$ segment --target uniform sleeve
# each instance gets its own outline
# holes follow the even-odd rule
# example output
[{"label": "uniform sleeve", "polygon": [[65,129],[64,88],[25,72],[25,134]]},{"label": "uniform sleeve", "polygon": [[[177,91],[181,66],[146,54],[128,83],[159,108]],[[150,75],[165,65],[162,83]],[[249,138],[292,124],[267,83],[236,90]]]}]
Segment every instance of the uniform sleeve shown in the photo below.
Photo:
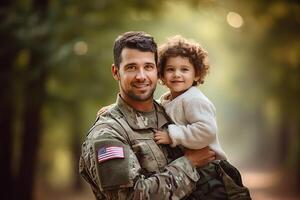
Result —
[{"label": "uniform sleeve", "polygon": [[192,149],[200,149],[206,147],[216,139],[217,129],[215,114],[215,109],[212,103],[204,100],[194,98],[184,101],[183,100],[183,104],[184,115],[188,123],[187,125],[172,124],[168,126],[168,130],[173,143],[172,146],[175,146],[179,144],[183,145],[185,147]]},{"label": "uniform sleeve", "polygon": [[139,175],[139,177],[135,183],[134,188],[134,199],[180,199],[189,195],[195,188],[196,183],[200,177],[196,171],[192,166],[190,162],[187,158],[183,156],[175,160],[171,163],[165,168],[164,172],[152,175],[153,176],[147,177]]},{"label": "uniform sleeve", "polygon": [[[163,199],[180,199],[190,194],[194,189],[199,178],[199,175],[188,159],[184,156],[175,160],[165,167],[165,168],[162,172],[149,175],[144,173],[135,154],[132,150],[129,144],[126,143],[124,139],[118,136],[117,133],[112,133],[112,130],[108,133],[102,133],[92,140],[93,150],[92,156],[88,162],[96,164],[96,172],[90,174],[97,184],[97,188],[106,199]],[[101,161],[103,154],[102,149],[107,147],[119,147],[124,150],[124,158],[117,157]]]}]

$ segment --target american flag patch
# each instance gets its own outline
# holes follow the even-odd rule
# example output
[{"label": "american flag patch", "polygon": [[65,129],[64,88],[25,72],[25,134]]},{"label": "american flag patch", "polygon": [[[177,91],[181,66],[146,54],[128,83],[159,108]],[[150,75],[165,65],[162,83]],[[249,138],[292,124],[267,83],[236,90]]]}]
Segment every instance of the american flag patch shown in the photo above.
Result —
[{"label": "american flag patch", "polygon": [[111,146],[109,147],[103,147],[98,150],[98,162],[100,163],[107,160],[119,158],[124,158],[124,152],[123,147],[115,146]]}]

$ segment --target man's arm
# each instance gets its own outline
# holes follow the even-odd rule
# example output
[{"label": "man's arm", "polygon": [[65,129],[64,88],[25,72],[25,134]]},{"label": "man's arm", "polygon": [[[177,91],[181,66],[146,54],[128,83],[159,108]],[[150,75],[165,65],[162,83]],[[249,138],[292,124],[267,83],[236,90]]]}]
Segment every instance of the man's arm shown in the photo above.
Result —
[{"label": "man's arm", "polygon": [[[95,138],[92,141],[94,156],[89,157],[89,160],[85,160],[85,162],[96,164],[96,173],[89,173],[92,179],[96,181],[98,189],[106,198],[115,199],[176,199],[180,199],[190,194],[194,188],[199,177],[199,176],[195,169],[195,166],[204,165],[213,159],[214,153],[207,149],[187,152],[186,155],[175,160],[165,167],[165,169],[161,172],[150,175],[144,174],[139,162],[136,156],[130,147],[125,141],[116,135],[104,133],[103,132]],[[117,147],[124,150],[120,153],[124,153],[124,158],[114,158],[114,153],[111,159],[105,160],[101,160],[101,148],[105,147]]]}]

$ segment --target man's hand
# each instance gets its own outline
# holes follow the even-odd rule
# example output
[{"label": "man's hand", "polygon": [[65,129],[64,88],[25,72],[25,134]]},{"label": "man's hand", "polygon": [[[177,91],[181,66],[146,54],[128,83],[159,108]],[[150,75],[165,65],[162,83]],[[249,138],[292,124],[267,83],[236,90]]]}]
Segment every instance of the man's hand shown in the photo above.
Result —
[{"label": "man's hand", "polygon": [[157,144],[172,144],[172,141],[168,133],[164,131],[157,131],[154,135],[154,140],[155,140]]},{"label": "man's hand", "polygon": [[190,150],[192,149],[187,149],[185,152],[185,156],[190,160],[195,167],[200,167],[204,166],[210,162],[214,160],[215,160],[215,152],[210,149],[209,147],[206,147],[201,149],[196,149]]}]

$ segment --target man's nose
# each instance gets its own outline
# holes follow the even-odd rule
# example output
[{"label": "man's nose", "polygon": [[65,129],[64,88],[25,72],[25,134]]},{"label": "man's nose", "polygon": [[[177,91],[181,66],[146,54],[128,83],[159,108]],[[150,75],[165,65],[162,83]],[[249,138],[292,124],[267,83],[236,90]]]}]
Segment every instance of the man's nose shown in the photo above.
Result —
[{"label": "man's nose", "polygon": [[144,69],[139,69],[137,72],[136,79],[140,80],[144,80],[146,77],[146,75]]}]

